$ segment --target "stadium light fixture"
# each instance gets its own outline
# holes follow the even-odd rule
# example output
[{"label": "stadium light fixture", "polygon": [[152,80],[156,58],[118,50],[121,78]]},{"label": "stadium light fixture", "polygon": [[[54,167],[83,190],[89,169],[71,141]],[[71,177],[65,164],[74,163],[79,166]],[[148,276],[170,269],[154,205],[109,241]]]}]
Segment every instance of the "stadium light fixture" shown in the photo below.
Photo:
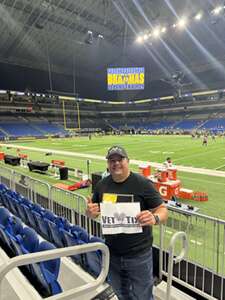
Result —
[{"label": "stadium light fixture", "polygon": [[177,26],[182,29],[183,28],[187,25],[187,18],[185,17],[183,17],[178,21]]},{"label": "stadium light fixture", "polygon": [[216,15],[220,14],[220,12],[224,9],[223,6],[220,6],[216,7],[216,8],[212,10],[212,14]]},{"label": "stadium light fixture", "polygon": [[148,39],[148,35],[146,34],[143,36],[143,40],[146,41]]},{"label": "stadium light fixture", "polygon": [[89,30],[88,29],[87,35],[85,39],[85,43],[88,44],[93,44],[93,32]]},{"label": "stadium light fixture", "polygon": [[144,39],[143,40],[143,36],[138,36],[136,40],[138,43],[143,43]]},{"label": "stadium light fixture", "polygon": [[165,27],[166,26],[162,27],[161,32],[162,33],[164,34],[165,32],[166,34],[167,28]]},{"label": "stadium light fixture", "polygon": [[198,21],[200,21],[202,19],[203,15],[200,11],[199,13],[195,15],[194,19]]},{"label": "stadium light fixture", "polygon": [[[169,24],[168,27],[162,27],[160,28],[159,26],[151,31],[151,33],[149,32],[145,33],[148,35],[148,38],[150,37],[157,38],[162,34],[164,34],[168,30],[172,28],[174,29],[179,28],[179,29],[183,29],[187,26],[190,21],[199,21],[205,16],[204,11],[200,10],[197,14],[197,12],[190,17],[190,18],[186,16],[185,15],[179,18],[178,16],[177,20],[178,19],[176,23]],[[210,11],[211,17],[215,17],[214,18],[218,17],[221,13],[221,12],[225,12],[225,5],[222,5],[214,7],[214,9]],[[148,39],[144,36],[143,32],[141,33],[140,33],[142,37],[138,37],[137,40],[137,42],[142,43]]]},{"label": "stadium light fixture", "polygon": [[160,35],[160,30],[161,29],[158,28],[154,29],[152,34],[154,38],[158,38]]}]

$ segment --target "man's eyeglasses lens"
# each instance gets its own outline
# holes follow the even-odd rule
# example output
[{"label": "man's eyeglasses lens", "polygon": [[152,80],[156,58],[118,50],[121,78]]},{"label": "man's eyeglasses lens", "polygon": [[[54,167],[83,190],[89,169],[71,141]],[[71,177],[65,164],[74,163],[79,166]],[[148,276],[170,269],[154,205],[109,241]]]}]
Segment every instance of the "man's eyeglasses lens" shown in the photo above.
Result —
[{"label": "man's eyeglasses lens", "polygon": [[109,162],[112,163],[120,162],[124,160],[124,158],[122,157],[118,157],[120,158],[113,159],[109,159]]}]

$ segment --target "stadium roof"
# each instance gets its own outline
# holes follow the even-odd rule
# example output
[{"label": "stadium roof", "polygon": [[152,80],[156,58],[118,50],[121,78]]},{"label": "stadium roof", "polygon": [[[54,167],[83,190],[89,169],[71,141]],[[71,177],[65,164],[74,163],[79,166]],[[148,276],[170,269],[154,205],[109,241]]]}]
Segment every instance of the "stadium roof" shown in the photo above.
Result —
[{"label": "stadium roof", "polygon": [[[221,87],[225,73],[225,56],[224,29],[225,25],[224,12],[224,1],[196,0],[46,0],[0,0],[0,11],[1,15],[0,24],[0,62],[44,70],[91,79],[105,80],[107,67],[120,66],[144,66],[146,71],[146,84],[159,91],[170,88],[173,83],[170,78],[180,70],[184,75],[182,79],[186,89],[202,89],[216,87]],[[137,43],[136,40],[139,35],[151,35],[156,28],[166,28],[166,32],[158,38],[149,38],[143,43]],[[186,28],[172,27],[185,15],[188,21]],[[195,15],[202,12],[202,19],[196,20]],[[137,98],[141,98],[144,94],[140,91],[136,93]],[[218,13],[213,10],[218,7],[222,7]]]}]

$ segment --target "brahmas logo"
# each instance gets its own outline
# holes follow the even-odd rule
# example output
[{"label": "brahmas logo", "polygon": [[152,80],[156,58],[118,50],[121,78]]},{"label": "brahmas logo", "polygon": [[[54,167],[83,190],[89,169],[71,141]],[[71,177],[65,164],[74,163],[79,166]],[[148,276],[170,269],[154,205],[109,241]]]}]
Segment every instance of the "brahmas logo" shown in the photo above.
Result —
[{"label": "brahmas logo", "polygon": [[144,68],[142,67],[138,67],[136,68],[108,68],[107,72],[107,76],[108,90],[133,90],[144,89],[144,85],[145,77]]}]

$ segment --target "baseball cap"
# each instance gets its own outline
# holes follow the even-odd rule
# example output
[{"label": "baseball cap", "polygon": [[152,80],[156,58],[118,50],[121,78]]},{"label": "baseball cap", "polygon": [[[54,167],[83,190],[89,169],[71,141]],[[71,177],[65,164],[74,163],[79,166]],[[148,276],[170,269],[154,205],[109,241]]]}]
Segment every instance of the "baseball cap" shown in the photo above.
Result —
[{"label": "baseball cap", "polygon": [[122,156],[120,157],[128,158],[127,151],[126,153],[125,149],[120,146],[112,146],[108,151],[107,156],[106,154],[106,159],[109,159],[112,155],[116,154]]}]

